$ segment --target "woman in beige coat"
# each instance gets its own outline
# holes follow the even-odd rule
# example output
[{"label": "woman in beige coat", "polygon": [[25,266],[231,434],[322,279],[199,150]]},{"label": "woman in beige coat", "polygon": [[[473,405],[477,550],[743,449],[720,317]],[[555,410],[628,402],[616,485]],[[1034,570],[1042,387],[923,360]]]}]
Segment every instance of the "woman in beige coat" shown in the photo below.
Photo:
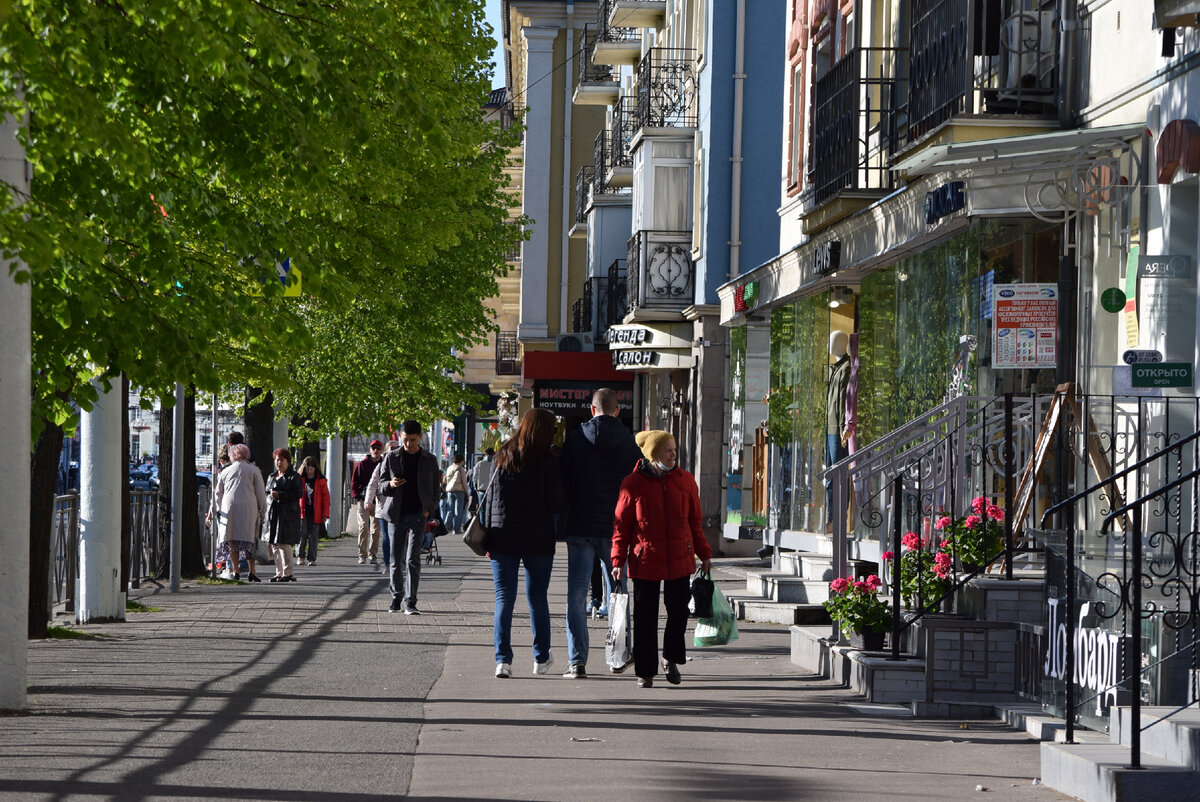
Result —
[{"label": "woman in beige coat", "polygon": [[253,557],[253,542],[260,528],[267,502],[263,478],[258,468],[250,462],[250,450],[244,443],[230,447],[229,453],[232,463],[218,475],[215,492],[221,544],[218,550],[218,557],[225,552],[226,571],[220,575],[225,579],[239,579],[237,570],[240,553],[245,553],[249,568],[248,580],[259,581],[254,572],[256,566]]}]

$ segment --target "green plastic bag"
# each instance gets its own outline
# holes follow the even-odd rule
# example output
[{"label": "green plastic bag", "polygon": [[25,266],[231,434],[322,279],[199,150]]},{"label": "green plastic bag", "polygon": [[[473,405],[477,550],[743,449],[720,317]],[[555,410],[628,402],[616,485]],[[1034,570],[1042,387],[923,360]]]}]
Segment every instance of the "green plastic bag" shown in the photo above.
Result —
[{"label": "green plastic bag", "polygon": [[714,584],[712,596],[713,616],[699,619],[694,634],[693,642],[695,647],[704,647],[724,645],[736,640],[738,636],[736,620],[731,606],[719,587]]}]

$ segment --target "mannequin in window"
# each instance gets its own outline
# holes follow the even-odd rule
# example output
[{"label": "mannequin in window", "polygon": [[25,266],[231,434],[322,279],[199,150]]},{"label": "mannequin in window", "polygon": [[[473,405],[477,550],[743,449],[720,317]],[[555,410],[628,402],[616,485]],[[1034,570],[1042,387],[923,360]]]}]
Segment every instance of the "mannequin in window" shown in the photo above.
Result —
[{"label": "mannequin in window", "polygon": [[[825,436],[825,465],[826,469],[848,456],[847,442],[853,433],[852,424],[848,424],[847,405],[847,393],[851,376],[851,360],[848,352],[849,334],[836,329],[830,333],[829,344],[830,355],[836,360],[829,366],[826,396]],[[826,479],[826,531],[832,533],[834,506],[832,484]]]}]

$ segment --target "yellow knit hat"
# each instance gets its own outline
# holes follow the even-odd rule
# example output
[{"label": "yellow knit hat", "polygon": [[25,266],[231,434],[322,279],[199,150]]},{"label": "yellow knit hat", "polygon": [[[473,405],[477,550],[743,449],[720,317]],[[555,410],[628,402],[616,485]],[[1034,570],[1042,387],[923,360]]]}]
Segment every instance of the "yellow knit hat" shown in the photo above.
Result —
[{"label": "yellow knit hat", "polygon": [[635,441],[638,446],[647,459],[653,460],[656,451],[668,440],[673,440],[673,436],[670,432],[662,430],[650,430],[639,432],[635,436]]}]

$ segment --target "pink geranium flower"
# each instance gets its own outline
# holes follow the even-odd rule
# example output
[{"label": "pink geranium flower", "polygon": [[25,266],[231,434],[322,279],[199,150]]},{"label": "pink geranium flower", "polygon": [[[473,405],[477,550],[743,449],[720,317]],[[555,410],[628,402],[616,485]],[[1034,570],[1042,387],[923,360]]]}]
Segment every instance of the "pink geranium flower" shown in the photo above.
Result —
[{"label": "pink geranium flower", "polygon": [[830,582],[830,589],[836,593],[843,593],[848,590],[851,584],[849,579],[839,577]]},{"label": "pink geranium flower", "polygon": [[865,593],[870,589],[866,582],[862,581],[854,581],[853,586],[856,591]]},{"label": "pink geranium flower", "polygon": [[972,500],[971,507],[974,512],[982,514],[985,510],[989,503],[989,500],[983,496],[979,496]]},{"label": "pink geranium flower", "polygon": [[952,519],[948,516],[941,516],[935,523],[935,528],[939,529],[944,529],[952,525]]},{"label": "pink geranium flower", "polygon": [[969,529],[975,529],[983,520],[980,515],[973,514],[967,517],[964,522],[964,526]]},{"label": "pink geranium flower", "polygon": [[1004,520],[1004,511],[996,505],[989,505],[986,510],[987,517],[993,520],[1000,521]]},{"label": "pink geranium flower", "polygon": [[891,560],[894,558],[894,554],[891,550],[881,553],[881,560],[888,561],[886,560]]},{"label": "pink geranium flower", "polygon": [[865,583],[870,590],[876,590],[882,585],[882,581],[878,575],[873,574],[866,577]]},{"label": "pink geranium flower", "polygon": [[912,549],[918,549],[924,547],[924,541],[914,532],[907,532],[902,538],[902,544],[905,548]]}]

